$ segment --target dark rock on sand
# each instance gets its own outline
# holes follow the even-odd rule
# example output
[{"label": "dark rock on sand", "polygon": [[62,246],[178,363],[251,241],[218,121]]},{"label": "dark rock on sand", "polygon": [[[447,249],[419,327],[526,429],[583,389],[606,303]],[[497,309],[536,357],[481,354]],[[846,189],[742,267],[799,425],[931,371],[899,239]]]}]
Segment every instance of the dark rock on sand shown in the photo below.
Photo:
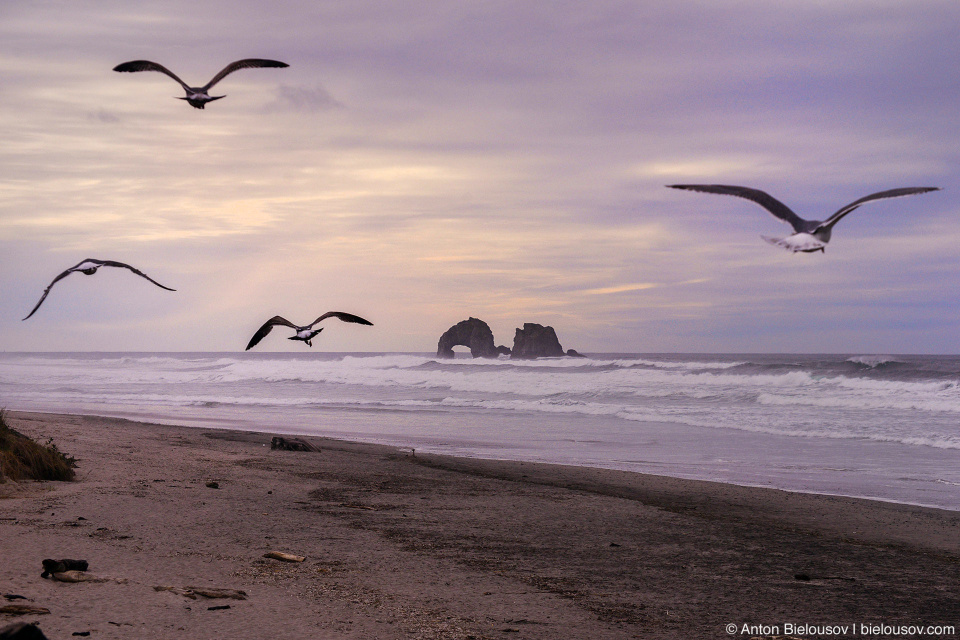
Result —
[{"label": "dark rock on sand", "polygon": [[517,328],[511,358],[520,359],[532,359],[542,357],[560,357],[565,355],[553,327],[530,323],[524,323],[523,329]]},{"label": "dark rock on sand", "polygon": [[469,348],[473,357],[495,358],[502,354],[509,354],[510,350],[503,346],[495,346],[492,332],[489,327],[484,321],[472,317],[454,325],[441,336],[438,342],[437,357],[453,359],[455,355],[452,348],[456,346],[465,346]]},{"label": "dark rock on sand", "polygon": [[0,640],[47,640],[47,638],[39,628],[35,624],[31,624],[19,622],[0,628]]},{"label": "dark rock on sand", "polygon": [[275,450],[317,452],[321,449],[300,438],[287,438],[276,436],[271,439],[271,449]]},{"label": "dark rock on sand", "polygon": [[42,563],[44,570],[40,577],[47,578],[50,574],[63,573],[70,571],[88,571],[88,562],[84,560],[63,559],[59,560],[48,559],[44,559]]}]

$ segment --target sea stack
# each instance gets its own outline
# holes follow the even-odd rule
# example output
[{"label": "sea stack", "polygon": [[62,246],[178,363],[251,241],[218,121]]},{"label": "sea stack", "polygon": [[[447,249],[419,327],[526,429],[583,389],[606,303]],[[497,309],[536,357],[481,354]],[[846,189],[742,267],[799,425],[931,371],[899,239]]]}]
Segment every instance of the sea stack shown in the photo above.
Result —
[{"label": "sea stack", "polygon": [[533,359],[543,357],[560,357],[566,355],[561,346],[555,331],[552,326],[545,326],[534,323],[524,323],[523,328],[516,328],[513,348],[511,354],[511,359]]},{"label": "sea stack", "polygon": [[501,354],[510,354],[510,350],[504,346],[496,346],[491,329],[485,322],[476,318],[471,317],[467,320],[461,321],[444,332],[438,341],[437,358],[451,359],[455,357],[453,346],[464,346],[469,347],[472,357],[496,358]]}]

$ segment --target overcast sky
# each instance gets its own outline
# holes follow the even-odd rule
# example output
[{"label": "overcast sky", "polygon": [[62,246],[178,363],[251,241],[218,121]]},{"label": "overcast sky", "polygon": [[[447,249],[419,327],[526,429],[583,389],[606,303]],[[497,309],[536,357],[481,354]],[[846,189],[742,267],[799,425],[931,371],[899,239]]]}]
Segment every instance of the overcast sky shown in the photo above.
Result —
[{"label": "overcast sky", "polygon": [[[258,326],[276,313],[302,324],[331,309],[356,313],[375,322],[372,328],[328,320],[313,349],[327,351],[434,351],[441,332],[470,315],[487,321],[500,344],[512,345],[514,329],[529,321],[554,326],[564,347],[589,352],[786,352],[959,353],[960,344],[960,2],[904,2],[476,1],[129,1],[75,1],[0,4],[0,350],[241,351]],[[764,242],[759,235],[786,235],[790,228],[747,200],[663,188],[670,183],[742,184],[766,190],[804,217],[821,219],[862,195],[899,186],[938,186],[944,191],[869,204],[842,220],[824,254],[792,254]],[[202,85],[227,63],[246,56],[283,60],[290,68],[240,70],[210,91],[227,97],[201,111],[189,107],[178,84],[160,73],[115,74],[119,62],[145,58],[165,65],[191,85]],[[103,269],[91,278],[77,273],[59,282],[34,317],[22,321],[55,275],[88,257],[126,261],[177,292],[164,291],[122,269]],[[307,350],[277,329],[256,350]]]}]

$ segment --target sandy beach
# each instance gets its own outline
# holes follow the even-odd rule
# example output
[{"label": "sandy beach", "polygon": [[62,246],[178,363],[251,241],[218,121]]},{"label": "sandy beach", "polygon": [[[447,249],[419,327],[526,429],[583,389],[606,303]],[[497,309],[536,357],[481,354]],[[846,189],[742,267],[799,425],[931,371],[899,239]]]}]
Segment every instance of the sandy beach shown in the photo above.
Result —
[{"label": "sandy beach", "polygon": [[[393,448],[308,437],[320,452],[272,451],[269,424],[259,433],[153,425],[108,418],[8,413],[10,426],[42,442],[51,438],[62,451],[78,459],[77,482],[0,484],[0,605],[22,604],[49,609],[49,614],[0,615],[0,627],[15,621],[36,622],[51,640],[87,633],[93,638],[585,638],[825,637],[824,627],[852,628],[851,638],[878,627],[960,625],[960,512],[585,468],[453,458]],[[92,581],[73,583],[41,578],[45,558],[87,559]],[[274,551],[304,557],[301,563],[263,557]],[[210,598],[199,594],[218,588],[238,598]]]}]

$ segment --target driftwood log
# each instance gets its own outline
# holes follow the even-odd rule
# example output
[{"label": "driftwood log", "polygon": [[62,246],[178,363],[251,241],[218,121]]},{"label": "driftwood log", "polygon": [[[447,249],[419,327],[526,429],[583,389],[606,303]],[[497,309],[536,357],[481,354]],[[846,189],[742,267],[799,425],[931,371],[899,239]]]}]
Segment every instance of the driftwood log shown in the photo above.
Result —
[{"label": "driftwood log", "polygon": [[264,558],[268,558],[286,562],[304,562],[306,558],[305,557],[278,551],[272,551],[263,555]]},{"label": "driftwood log", "polygon": [[247,595],[244,591],[224,588],[194,587],[155,586],[154,591],[168,591],[195,600],[198,596],[213,599],[221,598],[241,600],[245,600]]}]

